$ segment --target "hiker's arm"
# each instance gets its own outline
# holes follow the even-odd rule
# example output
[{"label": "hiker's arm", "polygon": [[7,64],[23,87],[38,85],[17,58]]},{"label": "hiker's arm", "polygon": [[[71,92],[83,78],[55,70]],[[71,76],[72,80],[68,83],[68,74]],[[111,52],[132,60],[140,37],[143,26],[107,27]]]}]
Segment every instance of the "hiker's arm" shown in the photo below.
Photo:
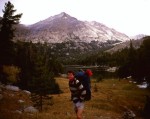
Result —
[{"label": "hiker's arm", "polygon": [[86,91],[82,84],[82,83],[77,80],[76,79],[76,84],[77,84],[80,97],[80,100],[83,101],[84,101],[86,93]]},{"label": "hiker's arm", "polygon": [[81,96],[80,97],[81,101],[84,101],[86,94],[86,90],[84,88],[81,92]]}]

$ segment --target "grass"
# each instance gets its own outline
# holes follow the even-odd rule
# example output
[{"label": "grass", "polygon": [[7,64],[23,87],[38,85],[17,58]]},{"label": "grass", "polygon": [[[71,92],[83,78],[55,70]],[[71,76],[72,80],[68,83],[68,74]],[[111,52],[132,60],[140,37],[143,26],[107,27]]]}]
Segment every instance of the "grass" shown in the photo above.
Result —
[{"label": "grass", "polygon": [[[136,115],[136,119],[142,119],[141,114],[146,100],[145,95],[150,95],[150,91],[147,89],[139,89],[136,85],[136,84],[131,83],[130,84],[128,80],[123,80],[119,81],[118,79],[111,79],[103,80],[102,82],[96,83],[96,79],[92,79],[91,86],[92,84],[92,100],[90,101],[85,102],[85,110],[83,115],[84,119],[121,119],[122,115],[125,110],[125,106],[126,107],[132,110]],[[42,112],[35,114],[26,114],[28,113],[19,114],[13,113],[7,109],[9,107],[9,103],[7,102],[0,103],[0,105],[5,111],[0,109],[0,118],[3,117],[2,119],[62,119],[76,119],[76,117],[73,109],[73,105],[71,101],[70,100],[70,92],[68,88],[68,80],[65,78],[57,77],[56,80],[58,83],[60,87],[63,92],[62,94],[54,95],[52,95],[54,104],[51,106],[46,105],[44,108],[45,110]],[[7,99],[7,101],[11,102],[12,108],[11,106],[11,110],[14,110],[14,108],[18,108],[17,102],[15,100],[14,103],[8,100],[13,100],[11,99]],[[18,94],[17,93],[18,97],[27,98],[27,97],[22,94]],[[98,90],[97,92],[94,92],[94,90],[95,84]],[[30,100],[26,101],[30,103]]]}]

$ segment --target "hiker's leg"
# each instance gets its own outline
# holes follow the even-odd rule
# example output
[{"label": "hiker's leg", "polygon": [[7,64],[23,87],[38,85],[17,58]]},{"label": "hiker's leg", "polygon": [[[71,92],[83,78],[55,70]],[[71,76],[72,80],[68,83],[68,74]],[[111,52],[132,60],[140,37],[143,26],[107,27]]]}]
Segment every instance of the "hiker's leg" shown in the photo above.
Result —
[{"label": "hiker's leg", "polygon": [[77,119],[82,119],[82,117],[83,109],[78,109],[77,114]]},{"label": "hiker's leg", "polygon": [[76,116],[77,114],[77,119],[82,119],[82,115],[84,108],[84,103],[82,102],[78,102],[77,104],[76,102],[77,111]]}]

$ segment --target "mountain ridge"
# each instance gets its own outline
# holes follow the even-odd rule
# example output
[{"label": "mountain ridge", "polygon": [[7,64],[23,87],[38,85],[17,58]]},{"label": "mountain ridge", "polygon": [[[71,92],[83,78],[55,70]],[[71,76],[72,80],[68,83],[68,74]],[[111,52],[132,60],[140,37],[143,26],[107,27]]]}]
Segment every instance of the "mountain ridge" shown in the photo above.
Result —
[{"label": "mountain ridge", "polygon": [[107,27],[106,25],[99,23],[95,21],[90,22],[88,21],[81,21],[69,15],[64,12],[61,13],[57,15],[55,15],[31,25],[29,25],[24,29],[28,29],[28,34],[27,32],[24,36],[24,33],[18,33],[20,32],[18,29],[17,33],[17,37],[25,39],[26,41],[30,41],[32,38],[32,42],[39,42],[58,43],[65,42],[71,40],[71,41],[80,42],[89,42],[93,41],[106,42],[109,40],[118,41],[123,42],[130,39],[128,36],[115,30],[115,29]]}]

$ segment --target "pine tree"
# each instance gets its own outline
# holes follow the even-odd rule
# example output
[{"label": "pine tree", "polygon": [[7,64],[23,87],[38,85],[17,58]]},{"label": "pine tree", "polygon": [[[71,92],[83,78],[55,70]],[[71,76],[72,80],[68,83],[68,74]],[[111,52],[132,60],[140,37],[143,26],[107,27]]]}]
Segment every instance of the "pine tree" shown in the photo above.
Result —
[{"label": "pine tree", "polygon": [[137,54],[135,48],[133,47],[132,40],[130,40],[130,44],[129,51],[127,59],[127,64],[129,75],[133,77],[135,74],[135,66],[137,58]]},{"label": "pine tree", "polygon": [[144,79],[145,78],[149,84],[150,82],[150,36],[148,36],[143,38],[144,40],[141,46],[140,47],[139,51],[139,55],[138,70],[139,68],[140,72],[138,72],[139,75],[140,73],[142,78],[140,79]]},{"label": "pine tree", "polygon": [[9,0],[7,4],[6,2],[4,8],[3,13],[4,13],[2,18],[0,22],[1,23],[0,34],[0,66],[5,65],[3,64],[8,65],[13,64],[13,58],[14,54],[12,53],[14,53],[13,40],[12,42],[14,35],[14,30],[15,32],[14,25],[15,25],[19,24],[19,21],[22,15],[23,14],[19,14],[15,15],[13,14],[17,11],[14,8],[14,6]]},{"label": "pine tree", "polygon": [[48,95],[51,94],[55,94],[60,92],[59,85],[55,82],[54,75],[51,71],[50,73],[48,66],[50,65],[47,65],[46,60],[47,62],[47,57],[44,55],[40,53],[42,53],[41,51],[36,49],[37,51],[38,52],[34,51],[36,52],[34,57],[33,68],[33,73],[31,78],[31,82],[30,89],[33,95],[32,96],[33,102],[34,100],[35,105],[38,109],[42,111],[43,109],[44,102],[51,99],[52,98]]}]

